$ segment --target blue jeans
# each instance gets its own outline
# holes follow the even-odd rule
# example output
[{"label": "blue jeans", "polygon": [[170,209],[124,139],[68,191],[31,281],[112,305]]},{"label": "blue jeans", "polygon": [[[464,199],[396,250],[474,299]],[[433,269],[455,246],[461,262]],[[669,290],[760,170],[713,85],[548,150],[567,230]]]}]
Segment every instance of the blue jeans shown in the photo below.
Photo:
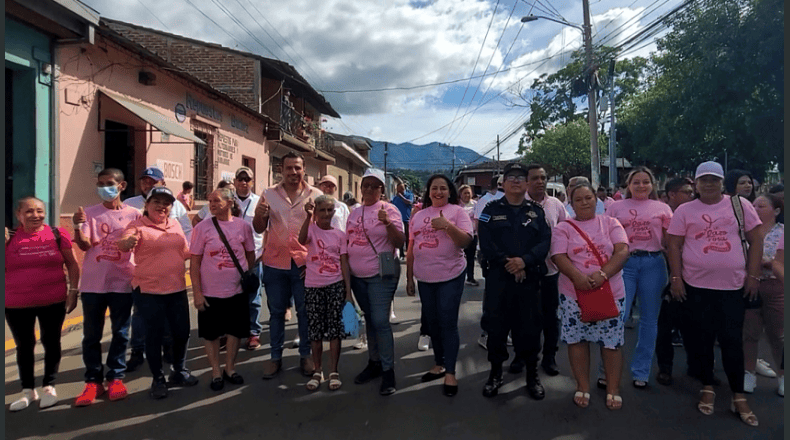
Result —
[{"label": "blue jeans", "polygon": [[308,334],[308,325],[304,299],[304,280],[300,275],[303,268],[296,266],[292,259],[291,269],[287,270],[264,266],[263,273],[263,281],[265,285],[267,297],[267,304],[270,314],[269,324],[270,332],[271,360],[282,360],[285,331],[285,312],[293,298],[297,316],[298,334],[300,339],[299,350],[300,357],[305,358],[311,356],[310,342]]},{"label": "blue jeans", "polygon": [[166,295],[141,293],[138,287],[132,293],[134,302],[137,306],[145,327],[145,353],[151,373],[155,379],[163,378],[161,348],[165,327],[169,327],[173,340],[173,363],[171,367],[173,371],[181,371],[185,369],[186,355],[190,332],[189,305],[186,290]]},{"label": "blue jeans", "polygon": [[638,339],[631,363],[631,371],[633,380],[648,381],[652,364],[658,330],[658,320],[662,298],[662,293],[667,283],[667,271],[665,259],[662,255],[646,256],[631,255],[623,267],[623,277],[626,293],[625,316],[628,317],[635,298],[639,297],[640,313]]},{"label": "blue jeans", "polygon": [[444,366],[447,374],[455,374],[455,367],[458,355],[460,342],[458,327],[459,308],[464,288],[465,271],[452,280],[436,283],[418,282],[419,293],[422,305],[422,316],[426,319],[429,333],[433,346],[435,365]]},{"label": "blue jeans", "polygon": [[85,382],[101,383],[104,379],[103,372],[101,341],[104,327],[106,311],[109,307],[112,336],[107,356],[106,364],[108,369],[106,376],[107,381],[123,378],[126,367],[126,351],[129,340],[128,335],[132,305],[132,296],[130,292],[124,293],[90,293],[82,292],[81,297],[84,318],[82,348],[83,361],[86,367],[85,376]]},{"label": "blue jeans", "polygon": [[[259,320],[262,303],[262,291],[263,285],[253,292],[249,292],[250,327],[250,335],[258,336],[261,332],[263,327]],[[262,263],[258,262],[255,267],[262,285],[262,276],[263,272],[262,267]]]},{"label": "blue jeans", "polygon": [[377,276],[366,278],[351,277],[351,285],[354,296],[364,315],[368,344],[369,360],[377,362],[381,361],[383,371],[394,369],[394,339],[389,319],[390,315],[390,306],[394,298],[400,275],[400,265],[396,265],[397,274],[393,277],[384,278]]}]

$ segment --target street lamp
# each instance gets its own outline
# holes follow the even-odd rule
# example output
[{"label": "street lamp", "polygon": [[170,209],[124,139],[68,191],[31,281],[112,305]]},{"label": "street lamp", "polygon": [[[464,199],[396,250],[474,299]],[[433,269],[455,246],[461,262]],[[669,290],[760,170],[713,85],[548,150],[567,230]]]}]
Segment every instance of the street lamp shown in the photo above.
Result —
[{"label": "street lamp", "polygon": [[[590,128],[591,170],[591,183],[595,186],[600,185],[600,159],[598,146],[596,93],[593,87],[589,87],[588,94],[588,99],[589,109],[588,116]],[[583,0],[584,18],[584,26],[580,26],[569,22],[558,20],[548,17],[531,15],[522,17],[521,22],[525,23],[538,20],[540,18],[581,30],[583,34],[586,57],[586,62],[585,71],[589,70],[591,76],[593,67],[592,58],[591,27],[589,16],[589,4],[588,0]]]}]

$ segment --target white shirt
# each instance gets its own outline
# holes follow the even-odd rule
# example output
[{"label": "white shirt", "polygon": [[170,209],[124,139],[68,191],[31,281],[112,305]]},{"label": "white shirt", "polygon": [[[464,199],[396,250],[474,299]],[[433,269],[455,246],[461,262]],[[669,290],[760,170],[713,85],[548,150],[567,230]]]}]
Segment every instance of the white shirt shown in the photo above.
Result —
[{"label": "white shirt", "polygon": [[[246,199],[242,201],[237,194],[236,199],[241,211],[240,217],[252,225],[255,209],[261,197],[251,192]],[[262,256],[263,250],[263,235],[255,232],[253,228],[253,236],[255,244],[255,258],[258,259]],[[198,216],[203,220],[213,217],[208,208],[208,203],[199,211]]]},{"label": "white shirt", "polygon": [[[186,209],[181,203],[176,200],[173,204],[169,217],[178,221],[188,242],[190,242],[191,238],[192,226]],[[145,200],[144,195],[139,195],[127,199],[122,202],[140,210],[144,210]]]},{"label": "white shirt", "polygon": [[347,221],[350,214],[350,211],[348,207],[344,202],[336,200],[335,203],[335,213],[331,221],[331,226],[336,229],[346,232]]},{"label": "white shirt", "polygon": [[[601,200],[596,197],[596,214],[604,214],[605,212],[605,208],[604,204]],[[571,206],[570,203],[566,203],[565,206],[567,212],[570,219],[576,218],[575,217],[575,212]]]},{"label": "white shirt", "polygon": [[491,201],[496,200],[504,196],[504,191],[500,191],[498,190],[495,194],[487,193],[480,198],[475,206],[473,213],[473,219],[479,219],[479,217],[486,205]]}]

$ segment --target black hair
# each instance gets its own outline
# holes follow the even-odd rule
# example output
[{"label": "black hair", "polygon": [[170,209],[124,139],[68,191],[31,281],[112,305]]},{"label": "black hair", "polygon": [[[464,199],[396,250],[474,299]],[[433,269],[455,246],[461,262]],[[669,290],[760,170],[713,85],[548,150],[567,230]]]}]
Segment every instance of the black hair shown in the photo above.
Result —
[{"label": "black hair", "polygon": [[585,181],[582,181],[578,184],[572,187],[571,191],[568,195],[568,202],[571,206],[572,208],[573,204],[572,202],[573,200],[573,194],[580,188],[588,188],[592,193],[594,197],[595,195],[595,190],[589,180]]},{"label": "black hair", "polygon": [[446,176],[442,174],[435,174],[430,176],[427,182],[426,186],[426,190],[425,194],[423,198],[423,208],[427,208],[432,206],[430,195],[430,188],[433,180],[440,178],[444,179],[447,183],[450,194],[448,200],[448,204],[457,205],[459,199],[457,190],[453,182]]},{"label": "black hair", "polygon": [[284,163],[286,159],[301,159],[301,160],[304,165],[305,161],[305,160],[304,156],[300,153],[294,151],[290,151],[282,157],[282,159],[283,163]]},{"label": "black hair", "polygon": [[97,177],[110,176],[114,178],[118,182],[123,182],[125,179],[124,173],[120,169],[114,168],[105,168],[99,172]]},{"label": "black hair", "polygon": [[774,194],[785,191],[784,190],[784,185],[780,183],[771,187],[768,192],[771,194]]},{"label": "black hair", "polygon": [[493,176],[490,184],[490,188],[497,188],[499,176]]},{"label": "black hair", "polygon": [[545,167],[543,165],[536,163],[532,163],[528,165],[527,164],[525,171],[527,176],[528,176],[530,171],[536,169],[544,169],[545,171]]},{"label": "black hair", "polygon": [[194,188],[194,186],[192,182],[188,181],[184,181],[182,185],[182,189],[184,190],[188,190]]},{"label": "black hair", "polygon": [[676,192],[680,190],[684,185],[690,185],[693,189],[694,182],[690,178],[686,177],[679,177],[669,180],[665,185],[665,191],[667,194],[671,192]]},{"label": "black hair", "polygon": [[736,191],[737,184],[739,180],[743,175],[748,176],[751,182],[752,186],[751,193],[747,196],[745,198],[751,202],[753,202],[756,196],[755,194],[754,181],[752,176],[750,172],[743,170],[739,169],[735,169],[727,172],[724,179],[724,185],[726,193],[731,196],[735,195]]}]

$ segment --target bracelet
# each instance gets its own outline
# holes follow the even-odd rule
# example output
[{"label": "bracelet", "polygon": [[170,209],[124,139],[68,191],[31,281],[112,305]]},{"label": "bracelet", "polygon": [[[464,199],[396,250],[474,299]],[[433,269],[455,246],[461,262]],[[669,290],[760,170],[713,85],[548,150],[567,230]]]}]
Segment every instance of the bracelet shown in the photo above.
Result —
[{"label": "bracelet", "polygon": [[675,276],[674,276],[670,278],[670,281],[673,282],[681,279],[679,278],[681,277]]},{"label": "bracelet", "polygon": [[601,276],[606,280],[608,280],[608,276],[607,275],[603,270],[600,270],[598,271]]}]

